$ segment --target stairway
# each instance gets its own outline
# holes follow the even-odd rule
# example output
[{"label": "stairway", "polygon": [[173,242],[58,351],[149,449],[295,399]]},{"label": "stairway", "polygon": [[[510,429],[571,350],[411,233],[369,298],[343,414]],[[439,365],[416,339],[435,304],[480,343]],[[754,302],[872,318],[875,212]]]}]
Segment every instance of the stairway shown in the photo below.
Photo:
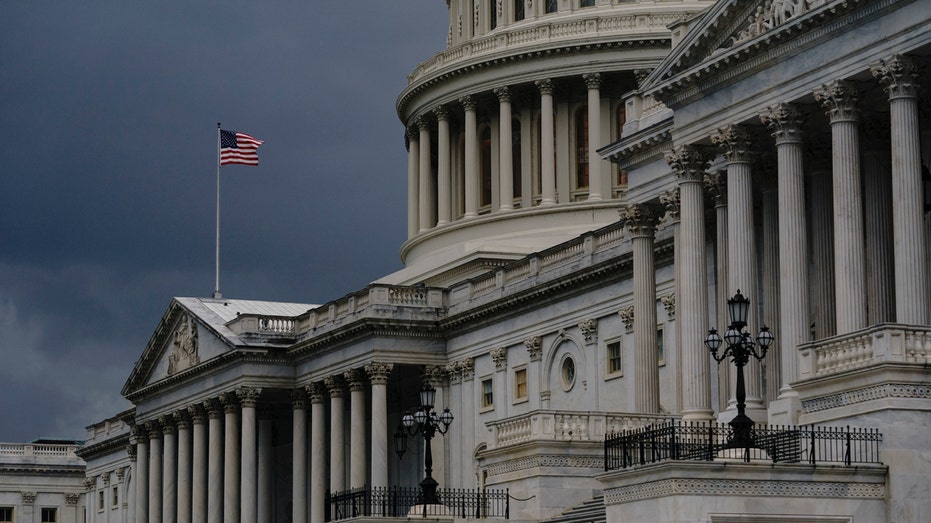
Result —
[{"label": "stairway", "polygon": [[570,508],[558,515],[541,523],[606,523],[606,511],[602,494],[592,499]]}]

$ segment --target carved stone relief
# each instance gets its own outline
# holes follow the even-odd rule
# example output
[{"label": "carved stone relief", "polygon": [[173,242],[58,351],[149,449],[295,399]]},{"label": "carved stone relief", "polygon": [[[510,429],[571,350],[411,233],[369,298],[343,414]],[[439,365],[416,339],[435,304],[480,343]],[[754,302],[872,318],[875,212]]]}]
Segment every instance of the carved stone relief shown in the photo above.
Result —
[{"label": "carved stone relief", "polygon": [[168,376],[196,365],[200,363],[198,352],[198,339],[197,326],[191,316],[187,315],[182,320],[172,337],[172,349],[168,361]]}]

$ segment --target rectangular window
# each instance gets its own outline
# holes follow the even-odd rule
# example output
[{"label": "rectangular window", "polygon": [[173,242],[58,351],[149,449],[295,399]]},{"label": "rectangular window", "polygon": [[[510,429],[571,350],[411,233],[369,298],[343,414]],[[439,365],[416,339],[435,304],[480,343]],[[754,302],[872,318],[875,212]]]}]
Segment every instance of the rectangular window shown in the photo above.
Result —
[{"label": "rectangular window", "polygon": [[494,403],[494,399],[493,382],[491,378],[482,380],[482,408],[488,408],[493,407]]},{"label": "rectangular window", "polygon": [[41,523],[57,523],[57,508],[41,508]]},{"label": "rectangular window", "polygon": [[616,341],[607,344],[608,374],[620,373],[621,369],[621,345],[620,341]]},{"label": "rectangular window", "polygon": [[663,329],[659,328],[657,331],[657,354],[659,365],[665,365],[664,350],[664,340]]},{"label": "rectangular window", "polygon": [[102,491],[98,491],[98,511],[103,511],[105,506],[105,495],[104,491],[100,490]]},{"label": "rectangular window", "polygon": [[580,7],[594,7],[595,5],[595,0],[580,0]]},{"label": "rectangular window", "polygon": [[114,486],[112,489],[112,507],[116,509],[119,505],[119,494],[118,487]]},{"label": "rectangular window", "polygon": [[0,523],[13,523],[13,507],[0,507]]},{"label": "rectangular window", "polygon": [[545,0],[545,13],[553,13],[557,12],[557,4],[558,4],[557,0]]},{"label": "rectangular window", "polygon": [[525,17],[525,0],[515,0],[514,5],[514,17],[515,21],[522,21]]},{"label": "rectangular window", "polygon": [[519,369],[515,371],[515,399],[519,400],[528,398],[527,383],[527,373],[526,369]]}]

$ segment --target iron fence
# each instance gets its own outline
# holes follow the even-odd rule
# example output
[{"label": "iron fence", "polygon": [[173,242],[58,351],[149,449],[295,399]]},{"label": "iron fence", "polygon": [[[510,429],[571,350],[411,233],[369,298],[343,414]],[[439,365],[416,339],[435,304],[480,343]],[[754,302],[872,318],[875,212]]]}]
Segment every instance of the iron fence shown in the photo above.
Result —
[{"label": "iron fence", "polygon": [[327,494],[325,521],[335,521],[358,517],[393,517],[397,518],[418,517],[429,517],[446,515],[462,518],[509,518],[509,504],[510,498],[508,490],[470,489],[436,489],[441,505],[420,505],[421,493],[420,487],[361,487],[355,489]]},{"label": "iron fence", "polygon": [[735,445],[734,430],[727,424],[673,421],[610,435],[606,437],[604,449],[605,470],[613,470],[670,460],[709,461],[720,458],[737,458],[747,462],[755,460],[790,463],[842,463],[848,466],[855,464],[879,463],[879,446],[883,438],[878,429],[779,426],[769,425],[752,427],[750,439]]}]

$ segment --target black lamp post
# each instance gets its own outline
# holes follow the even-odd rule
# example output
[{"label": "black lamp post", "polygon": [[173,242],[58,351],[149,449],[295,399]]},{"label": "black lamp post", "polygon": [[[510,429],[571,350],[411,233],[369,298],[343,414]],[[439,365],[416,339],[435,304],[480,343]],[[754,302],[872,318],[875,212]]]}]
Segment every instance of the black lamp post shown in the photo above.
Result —
[{"label": "black lamp post", "polygon": [[[775,338],[766,326],[762,327],[754,342],[750,334],[742,330],[746,327],[750,302],[738,289],[737,294],[728,300],[728,309],[731,322],[726,331],[723,340],[714,328],[710,329],[704,343],[718,363],[730,356],[737,368],[736,398],[738,413],[730,423],[734,431],[733,437],[727,444],[727,448],[749,448],[753,446],[752,427],[754,423],[745,413],[745,386],[743,369],[751,356],[761,361]],[[719,357],[718,350],[724,341],[728,345]]]},{"label": "black lamp post", "polygon": [[432,458],[431,441],[438,431],[441,435],[446,433],[454,418],[447,407],[439,416],[433,409],[436,391],[432,386],[426,384],[420,392],[420,407],[413,415],[409,412],[404,415],[395,435],[396,448],[399,458],[406,452],[406,442],[407,434],[414,435],[422,433],[425,441],[425,477],[420,484],[422,491],[421,504],[426,505],[439,504],[437,493],[438,482],[432,477]]}]

